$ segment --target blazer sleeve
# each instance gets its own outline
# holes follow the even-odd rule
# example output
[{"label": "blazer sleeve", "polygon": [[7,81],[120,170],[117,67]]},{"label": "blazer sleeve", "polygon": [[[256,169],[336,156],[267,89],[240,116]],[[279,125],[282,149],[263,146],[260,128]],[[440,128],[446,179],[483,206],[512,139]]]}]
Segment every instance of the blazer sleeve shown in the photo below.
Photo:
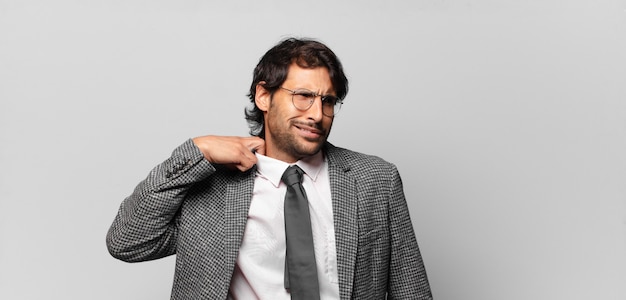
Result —
[{"label": "blazer sleeve", "polygon": [[189,189],[195,184],[203,180],[215,172],[215,168],[205,159],[200,151],[190,139],[174,150],[170,158],[155,167],[143,181],[139,183],[132,194],[123,201],[113,222],[106,236],[106,242],[108,250],[113,257],[128,262],[136,262],[156,259],[174,254],[176,250],[176,242],[178,233],[177,218],[177,213]]},{"label": "blazer sleeve", "polygon": [[407,204],[403,190],[402,181],[395,165],[392,172],[393,177],[392,180],[393,186],[391,190],[389,212],[389,216],[391,239],[391,247],[390,270],[388,286],[388,299],[417,299],[421,300],[432,299],[432,295],[427,277],[425,268],[418,245],[411,221]]}]

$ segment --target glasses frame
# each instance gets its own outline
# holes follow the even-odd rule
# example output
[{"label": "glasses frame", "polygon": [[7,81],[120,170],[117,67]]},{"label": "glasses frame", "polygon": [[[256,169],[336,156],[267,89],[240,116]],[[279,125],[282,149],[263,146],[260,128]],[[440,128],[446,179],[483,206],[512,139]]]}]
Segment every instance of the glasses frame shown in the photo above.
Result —
[{"label": "glasses frame", "polygon": [[[322,104],[322,113],[326,116],[331,117],[335,117],[340,110],[343,103],[343,100],[333,95],[327,95],[319,94],[315,92],[305,89],[292,90],[280,86],[280,88],[290,93],[292,97],[292,103],[295,108],[301,111],[305,111],[311,108],[314,103],[316,98],[320,97]],[[296,104],[295,97],[296,95],[305,96],[304,94],[299,94],[300,92],[305,93],[313,97],[306,97],[310,98],[308,106],[305,108],[298,107]],[[335,103],[332,107],[333,113],[330,115],[325,112],[324,104],[329,103],[329,98],[336,99]]]}]

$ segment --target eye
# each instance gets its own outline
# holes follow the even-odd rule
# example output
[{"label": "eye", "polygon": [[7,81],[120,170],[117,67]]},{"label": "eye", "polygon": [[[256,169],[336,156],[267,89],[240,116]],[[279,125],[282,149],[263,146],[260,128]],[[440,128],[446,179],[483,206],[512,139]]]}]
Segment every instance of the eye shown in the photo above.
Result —
[{"label": "eye", "polygon": [[300,90],[296,90],[298,91],[294,91],[294,95],[299,96],[305,98],[313,98],[315,97],[315,93],[311,92],[312,91]]},{"label": "eye", "polygon": [[312,92],[307,90],[296,90],[298,91],[294,91],[293,96],[294,96],[294,100],[304,102],[312,103],[314,100],[316,95]]},{"label": "eye", "polygon": [[339,100],[337,97],[333,96],[323,96],[321,99],[323,104],[331,106],[334,106]]}]

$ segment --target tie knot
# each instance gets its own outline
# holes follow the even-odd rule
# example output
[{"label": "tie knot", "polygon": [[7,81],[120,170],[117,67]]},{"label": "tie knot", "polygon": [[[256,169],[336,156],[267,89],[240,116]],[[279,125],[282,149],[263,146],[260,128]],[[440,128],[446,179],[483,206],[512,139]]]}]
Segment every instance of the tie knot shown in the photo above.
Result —
[{"label": "tie knot", "polygon": [[302,177],[304,173],[304,171],[296,165],[291,165],[293,166],[288,167],[286,171],[284,172],[282,176],[282,180],[286,185],[290,186],[297,183],[301,183],[302,181]]}]

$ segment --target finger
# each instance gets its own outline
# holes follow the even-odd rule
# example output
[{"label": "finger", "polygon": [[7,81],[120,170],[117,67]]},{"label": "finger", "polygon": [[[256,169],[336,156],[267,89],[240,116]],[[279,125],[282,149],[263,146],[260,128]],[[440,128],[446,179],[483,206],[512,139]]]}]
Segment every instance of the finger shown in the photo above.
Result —
[{"label": "finger", "polygon": [[240,158],[238,163],[236,163],[236,167],[241,171],[246,171],[253,167],[257,162],[257,158],[256,155],[247,148],[243,148],[240,152]]},{"label": "finger", "polygon": [[265,155],[265,140],[262,139],[257,137],[252,137],[254,138],[251,138],[248,145],[251,151],[254,152],[258,153],[262,155]]},{"label": "finger", "polygon": [[261,154],[261,155],[265,155],[265,144],[263,144],[265,143],[261,144],[257,147],[255,148],[255,152]]},{"label": "finger", "polygon": [[247,149],[242,152],[243,157],[240,163],[245,165],[246,166],[251,167],[257,163],[257,158],[255,154]]},{"label": "finger", "polygon": [[238,169],[242,172],[244,172],[252,168],[255,164],[255,161],[254,163],[251,161],[247,159],[244,159],[243,161],[238,164],[235,165],[237,169]]},{"label": "finger", "polygon": [[239,165],[234,166],[241,172],[244,172],[250,169],[250,168],[244,166],[239,164]]}]

